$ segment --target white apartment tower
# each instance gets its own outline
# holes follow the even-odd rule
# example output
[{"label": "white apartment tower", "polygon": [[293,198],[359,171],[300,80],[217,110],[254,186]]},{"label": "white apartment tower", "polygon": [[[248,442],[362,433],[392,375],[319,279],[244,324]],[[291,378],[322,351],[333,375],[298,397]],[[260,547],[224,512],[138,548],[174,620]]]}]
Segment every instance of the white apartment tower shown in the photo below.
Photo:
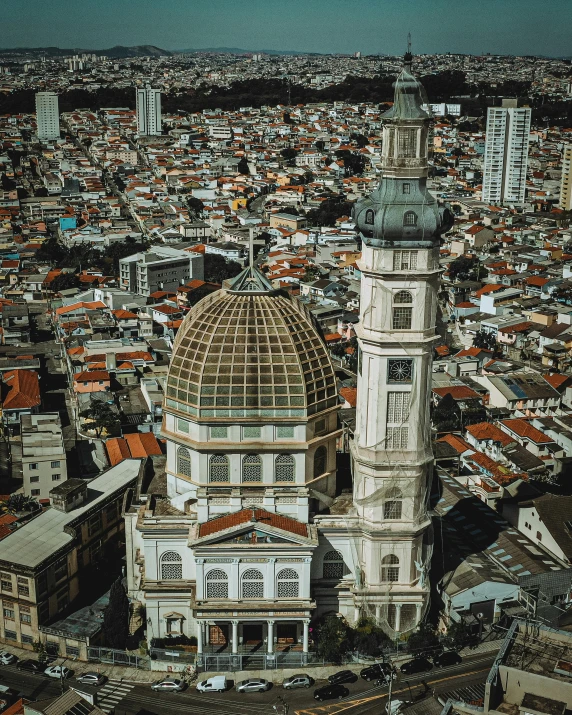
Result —
[{"label": "white apartment tower", "polygon": [[35,95],[36,104],[37,134],[40,141],[51,141],[60,139],[59,116],[59,110],[58,95],[53,92],[40,92]]},{"label": "white apartment tower", "polygon": [[525,199],[526,180],[531,113],[531,109],[527,107],[518,108],[515,100],[503,100],[503,107],[492,107],[488,109],[483,180],[483,201],[493,204],[523,204]]},{"label": "white apartment tower", "polygon": [[137,132],[141,136],[155,136],[161,134],[161,94],[160,90],[148,87],[136,89]]},{"label": "white apartment tower", "polygon": [[432,455],[429,411],[433,346],[436,339],[436,311],[440,272],[439,258],[440,236],[452,226],[453,216],[447,206],[440,206],[427,189],[429,115],[423,110],[422,87],[411,73],[411,55],[407,52],[404,69],[396,81],[394,106],[384,114],[382,178],[375,192],[355,204],[354,217],[363,240],[362,257],[359,266],[362,273],[360,319],[356,327],[360,350],[355,437],[352,447],[354,488],[353,497],[358,519],[352,526],[360,575],[353,584],[354,603],[359,610],[386,624],[393,633],[407,632],[421,621],[429,596],[428,570],[431,552],[427,506],[432,470]]},{"label": "white apartment tower", "polygon": [[572,210],[572,144],[569,144],[564,147],[562,170],[561,187],[560,198],[560,208],[566,211]]}]

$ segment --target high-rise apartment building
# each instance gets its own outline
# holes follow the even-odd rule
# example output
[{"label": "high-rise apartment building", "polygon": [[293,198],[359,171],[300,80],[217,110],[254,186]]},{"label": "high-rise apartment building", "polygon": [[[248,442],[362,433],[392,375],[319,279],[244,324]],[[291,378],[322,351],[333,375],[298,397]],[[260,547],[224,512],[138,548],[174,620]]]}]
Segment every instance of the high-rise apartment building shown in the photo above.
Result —
[{"label": "high-rise apartment building", "polygon": [[567,211],[572,210],[572,143],[564,147],[561,184],[560,201],[560,208]]},{"label": "high-rise apartment building", "polygon": [[52,92],[40,92],[36,94],[37,135],[40,141],[50,141],[60,139],[59,116],[59,106],[57,93]]},{"label": "high-rise apartment building", "polygon": [[161,134],[161,94],[160,90],[147,87],[143,88],[137,88],[136,93],[137,129],[139,135],[144,136],[153,136]]},{"label": "high-rise apartment building", "polygon": [[493,204],[523,204],[525,197],[527,164],[531,115],[531,109],[527,107],[518,108],[515,100],[503,100],[503,107],[492,107],[488,109],[486,137],[485,158],[483,177],[483,201]]}]

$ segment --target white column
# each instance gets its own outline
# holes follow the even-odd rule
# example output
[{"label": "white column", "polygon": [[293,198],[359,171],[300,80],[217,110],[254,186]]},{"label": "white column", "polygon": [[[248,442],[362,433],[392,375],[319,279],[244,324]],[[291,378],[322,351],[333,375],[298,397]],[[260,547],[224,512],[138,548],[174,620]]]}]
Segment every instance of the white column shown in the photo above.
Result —
[{"label": "white column", "polygon": [[400,632],[401,625],[400,620],[401,622],[401,612],[402,604],[394,604],[395,606],[395,626],[394,630],[397,632]]},{"label": "white column", "polygon": [[416,607],[416,622],[417,626],[420,623],[422,615],[422,604],[417,602]]},{"label": "white column", "polygon": [[203,654],[203,625],[202,621],[197,621],[197,654]]},{"label": "white column", "polygon": [[380,605],[376,605],[375,608],[375,619],[378,625],[381,621],[381,617],[382,609]]},{"label": "white column", "polygon": [[309,622],[310,621],[307,620],[303,621],[303,653],[308,653],[309,645]]},{"label": "white column", "polygon": [[232,654],[238,654],[238,621],[233,619],[232,624],[232,639],[231,644],[232,650]]},{"label": "white column", "polygon": [[267,625],[267,651],[270,656],[274,654],[274,620],[268,620]]}]

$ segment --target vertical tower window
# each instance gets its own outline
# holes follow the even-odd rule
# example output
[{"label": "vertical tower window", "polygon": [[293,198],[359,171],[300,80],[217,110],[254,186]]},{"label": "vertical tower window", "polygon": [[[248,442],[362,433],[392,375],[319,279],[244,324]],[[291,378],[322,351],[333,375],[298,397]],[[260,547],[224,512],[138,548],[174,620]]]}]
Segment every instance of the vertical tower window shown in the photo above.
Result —
[{"label": "vertical tower window", "polygon": [[314,456],[314,478],[318,477],[325,473],[327,468],[327,448],[322,445],[316,449]]},{"label": "vertical tower window", "polygon": [[161,555],[161,580],[175,580],[182,579],[183,576],[182,571],[182,559],[179,553],[172,551],[168,551]]},{"label": "vertical tower window", "polygon": [[406,449],[408,446],[408,425],[410,405],[410,392],[388,392],[387,422],[387,426],[386,449]]},{"label": "vertical tower window", "polygon": [[374,211],[372,210],[367,210],[365,216],[365,223],[368,224],[372,225],[374,222]]},{"label": "vertical tower window", "polygon": [[382,582],[399,582],[399,558],[393,554],[385,556],[382,560],[381,577]]},{"label": "vertical tower window", "polygon": [[191,459],[189,450],[183,447],[179,447],[177,451],[177,472],[182,475],[187,477],[191,477]]},{"label": "vertical tower window", "polygon": [[402,186],[402,193],[405,194],[410,194],[411,186],[409,183],[404,183]]},{"label": "vertical tower window", "polygon": [[251,454],[243,456],[242,465],[242,482],[262,482],[262,460],[259,455]]},{"label": "vertical tower window", "polygon": [[391,488],[386,492],[383,510],[383,517],[387,520],[399,520],[402,516],[402,494],[399,488]]},{"label": "vertical tower window", "polygon": [[398,271],[416,269],[417,267],[418,251],[394,251],[393,258],[393,269]]},{"label": "vertical tower window", "polygon": [[299,580],[298,573],[293,569],[282,569],[277,576],[277,598],[295,598],[299,597]]},{"label": "vertical tower window", "polygon": [[276,457],[275,462],[275,482],[295,482],[295,461],[293,455],[287,454],[281,454]]},{"label": "vertical tower window", "polygon": [[406,330],[411,329],[412,323],[412,307],[413,299],[412,294],[408,291],[403,290],[396,293],[394,297],[394,303],[392,324],[394,330]]},{"label": "vertical tower window", "polygon": [[211,455],[209,462],[209,482],[229,482],[230,478],[229,459],[224,455]]}]

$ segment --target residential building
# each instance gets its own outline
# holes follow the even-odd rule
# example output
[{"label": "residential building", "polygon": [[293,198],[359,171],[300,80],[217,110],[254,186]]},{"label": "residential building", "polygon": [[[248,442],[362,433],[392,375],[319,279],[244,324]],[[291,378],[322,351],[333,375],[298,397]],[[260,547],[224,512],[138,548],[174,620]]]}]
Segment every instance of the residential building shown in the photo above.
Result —
[{"label": "residential building", "polygon": [[138,253],[123,259],[119,260],[120,274],[120,289],[145,296],[149,296],[157,291],[168,291],[175,292],[179,287],[194,279],[203,280],[204,276],[204,255],[194,251],[185,251],[163,246],[156,246],[145,253]]},{"label": "residential building", "polygon": [[111,565],[116,565],[119,573],[124,526],[122,507],[125,491],[136,482],[142,465],[141,460],[127,459],[89,482],[81,479],[70,479],[52,489],[49,496],[53,505],[5,537],[0,552],[0,598],[3,617],[0,621],[0,641],[32,650],[33,643],[42,639],[49,653],[86,656],[87,643],[76,636],[67,638],[60,629],[50,629],[51,624],[67,615],[82,589],[94,589],[101,588],[101,574],[95,568],[105,560],[107,572],[111,573]]},{"label": "residential building", "polygon": [[562,209],[566,211],[572,210],[572,144],[569,144],[564,147],[562,163],[562,172],[560,194],[560,200],[559,204]]},{"label": "residential building", "polygon": [[20,418],[21,424],[22,470],[24,494],[37,500],[48,499],[49,493],[55,486],[67,480],[67,463],[61,423],[59,413],[45,413],[41,414],[22,414]]},{"label": "residential building", "polygon": [[37,134],[40,141],[52,141],[60,139],[59,114],[59,104],[58,95],[54,92],[39,92],[35,94],[36,108]]},{"label": "residential building", "polygon": [[161,113],[161,90],[148,87],[136,89],[137,133],[141,136],[150,136],[161,135],[162,122]]},{"label": "residential building", "polygon": [[487,117],[486,144],[483,175],[483,201],[493,204],[501,204],[505,203],[520,205],[524,203],[526,190],[526,176],[528,161],[528,152],[531,117],[531,109],[527,107],[519,108],[510,100],[503,100],[503,107],[489,107]]}]

